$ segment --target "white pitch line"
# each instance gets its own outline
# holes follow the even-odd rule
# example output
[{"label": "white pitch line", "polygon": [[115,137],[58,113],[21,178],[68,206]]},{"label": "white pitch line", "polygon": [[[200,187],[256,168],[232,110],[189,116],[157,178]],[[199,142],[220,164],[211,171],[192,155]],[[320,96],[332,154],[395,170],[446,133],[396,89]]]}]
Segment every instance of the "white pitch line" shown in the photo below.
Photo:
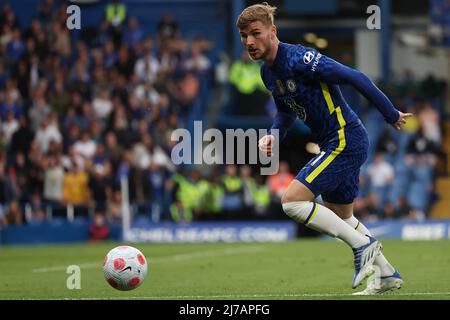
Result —
[{"label": "white pitch line", "polygon": [[361,296],[355,296],[350,293],[346,294],[338,293],[296,294],[268,294],[228,295],[188,296],[190,295],[182,296],[160,296],[138,297],[111,297],[97,298],[99,297],[91,298],[61,298],[64,300],[130,300],[134,299],[143,300],[172,300],[179,299],[183,300],[198,299],[232,299],[255,298],[291,298],[296,297],[300,298],[315,297],[356,297],[354,298],[363,297],[384,297],[407,296],[423,296],[446,295],[450,296],[450,292],[424,292],[426,293],[414,292],[407,293],[401,292],[403,293],[391,293],[379,295]]},{"label": "white pitch line", "polygon": [[[234,248],[230,248],[219,250],[202,251],[191,253],[179,254],[170,256],[155,258],[149,260],[149,264],[169,262],[178,262],[200,258],[213,257],[229,255],[245,253],[253,253],[260,252],[266,249],[261,246],[251,246],[253,247]],[[61,271],[65,271],[68,265],[63,266],[63,265],[51,267],[31,269],[33,273],[41,273]],[[78,264],[77,265],[82,269],[98,268],[101,267],[101,261],[97,262],[93,262]]]}]

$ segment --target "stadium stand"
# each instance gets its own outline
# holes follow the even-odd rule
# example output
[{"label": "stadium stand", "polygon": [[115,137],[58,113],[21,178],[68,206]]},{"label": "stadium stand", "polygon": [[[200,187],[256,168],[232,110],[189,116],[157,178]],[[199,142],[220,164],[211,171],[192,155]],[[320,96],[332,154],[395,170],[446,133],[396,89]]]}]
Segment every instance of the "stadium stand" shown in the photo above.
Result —
[{"label": "stadium stand", "polygon": [[[3,4],[0,15],[0,106],[1,128],[0,176],[0,222],[3,226],[35,223],[47,219],[95,219],[100,229],[103,222],[97,215],[104,215],[109,223],[121,223],[121,177],[128,177],[132,208],[136,219],[185,223],[195,220],[286,218],[276,202],[285,183],[280,175],[291,176],[314,155],[305,151],[303,143],[309,142],[308,132],[302,124],[294,128],[281,152],[284,172],[268,179],[259,176],[253,167],[218,167],[211,170],[192,166],[176,168],[169,159],[174,142],[170,140],[171,131],[180,127],[192,130],[193,120],[210,120],[210,125],[224,128],[231,116],[235,127],[268,127],[274,104],[251,74],[253,87],[247,92],[238,71],[246,66],[226,56],[226,36],[223,12],[224,2],[207,1],[193,12],[187,9],[188,3],[175,2],[169,12],[165,6],[150,6],[136,0],[131,8],[124,1],[119,17],[114,17],[110,5],[93,5],[85,23],[90,26],[72,34],[65,28],[67,3],[48,0],[19,13],[17,6]],[[391,128],[380,126],[381,115],[369,106],[355,105],[367,128],[371,139],[370,157],[361,173],[361,193],[356,202],[355,212],[363,221],[399,218],[418,220],[428,217],[441,217],[450,211],[450,203],[442,194],[450,185],[446,176],[450,138],[443,114],[445,83],[431,77],[417,81],[406,77],[383,86],[386,92],[402,110],[416,113],[402,133],[393,133]],[[259,101],[248,109],[252,116],[242,114],[242,105],[248,105],[251,101]],[[303,155],[294,157],[285,150],[294,147]],[[92,239],[103,237],[92,228]],[[210,27],[205,30],[201,19],[207,19]],[[217,100],[221,96],[219,107],[210,108]],[[258,92],[257,99],[247,96]]]}]

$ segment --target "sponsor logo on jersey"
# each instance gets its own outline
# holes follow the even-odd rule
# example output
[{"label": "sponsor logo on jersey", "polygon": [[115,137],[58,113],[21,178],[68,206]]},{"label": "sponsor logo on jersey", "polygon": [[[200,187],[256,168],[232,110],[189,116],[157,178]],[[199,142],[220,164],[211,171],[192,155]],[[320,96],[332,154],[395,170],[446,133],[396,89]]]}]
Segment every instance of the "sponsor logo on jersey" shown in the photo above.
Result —
[{"label": "sponsor logo on jersey", "polygon": [[322,56],[322,54],[318,53],[311,68],[311,69],[314,73],[316,71],[316,67],[318,66],[319,61]]},{"label": "sponsor logo on jersey", "polygon": [[307,51],[304,55],[303,58],[303,62],[306,64],[308,64],[313,60],[315,55],[313,51],[309,50],[311,51]]}]

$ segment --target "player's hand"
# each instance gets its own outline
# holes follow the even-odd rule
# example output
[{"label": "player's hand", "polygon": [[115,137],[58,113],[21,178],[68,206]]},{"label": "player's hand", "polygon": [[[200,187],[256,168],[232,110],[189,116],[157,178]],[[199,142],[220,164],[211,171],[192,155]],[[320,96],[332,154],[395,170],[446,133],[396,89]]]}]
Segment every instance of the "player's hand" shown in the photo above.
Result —
[{"label": "player's hand", "polygon": [[275,139],[276,138],[272,135],[266,135],[260,139],[258,143],[259,150],[265,153],[269,156],[273,155],[272,154],[272,149]]},{"label": "player's hand", "polygon": [[406,122],[406,119],[414,115],[411,113],[403,113],[399,111],[400,116],[398,120],[398,121],[391,125],[396,129],[399,130],[401,130],[402,124],[403,126]]}]

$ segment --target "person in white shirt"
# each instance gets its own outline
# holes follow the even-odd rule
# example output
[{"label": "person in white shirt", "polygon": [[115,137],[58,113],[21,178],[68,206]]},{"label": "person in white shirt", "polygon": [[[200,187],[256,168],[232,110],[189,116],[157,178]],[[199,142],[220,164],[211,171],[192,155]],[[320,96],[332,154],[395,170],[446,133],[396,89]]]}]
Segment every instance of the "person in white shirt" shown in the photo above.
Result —
[{"label": "person in white shirt", "polygon": [[94,154],[96,149],[96,145],[95,141],[92,140],[88,131],[84,131],[81,136],[81,140],[79,140],[74,144],[74,148],[76,153],[82,155],[82,156],[91,159]]},{"label": "person in white shirt", "polygon": [[147,82],[148,81],[152,83],[156,80],[156,77],[160,69],[160,64],[157,59],[153,56],[152,51],[152,38],[146,38],[144,42],[144,53],[143,57],[137,60],[134,67],[134,73],[137,78],[141,81]]},{"label": "person in white shirt", "polygon": [[44,154],[46,154],[48,150],[51,141],[53,140],[59,144],[62,140],[62,136],[58,128],[57,122],[49,116],[45,115],[41,120],[41,124],[35,135],[35,140],[40,150]]},{"label": "person in white shirt", "polygon": [[1,129],[0,129],[3,136],[4,141],[7,146],[9,146],[11,139],[12,135],[19,129],[19,123],[15,118],[13,113],[12,112],[8,112],[6,116],[6,120],[1,123],[0,124]]},{"label": "person in white shirt", "polygon": [[46,161],[46,165],[44,173],[44,196],[45,200],[58,203],[62,201],[62,195],[64,175],[64,170],[59,156],[52,156]]},{"label": "person in white shirt", "polygon": [[385,161],[382,153],[377,153],[375,156],[374,161],[369,165],[368,170],[368,176],[370,180],[371,184],[371,189],[379,195],[379,202],[378,207],[383,207],[385,202],[387,198],[387,194],[388,190],[392,183],[394,179],[394,170],[391,164]]},{"label": "person in white shirt", "polygon": [[92,103],[96,118],[101,120],[105,120],[110,114],[112,110],[112,103],[110,99],[109,92],[106,90],[101,90],[93,100],[93,103]]}]

